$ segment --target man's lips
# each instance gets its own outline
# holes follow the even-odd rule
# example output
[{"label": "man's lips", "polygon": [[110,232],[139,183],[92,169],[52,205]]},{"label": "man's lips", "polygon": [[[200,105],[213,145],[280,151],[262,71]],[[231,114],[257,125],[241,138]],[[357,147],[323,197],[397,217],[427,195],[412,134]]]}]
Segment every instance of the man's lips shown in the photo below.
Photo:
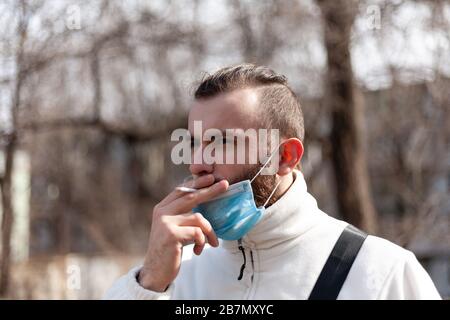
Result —
[{"label": "man's lips", "polygon": [[[226,180],[226,178],[220,175],[213,174],[214,178],[214,182],[212,183],[216,183],[223,180]],[[196,179],[204,175],[193,175],[193,178]],[[205,175],[207,175],[206,173]]]}]

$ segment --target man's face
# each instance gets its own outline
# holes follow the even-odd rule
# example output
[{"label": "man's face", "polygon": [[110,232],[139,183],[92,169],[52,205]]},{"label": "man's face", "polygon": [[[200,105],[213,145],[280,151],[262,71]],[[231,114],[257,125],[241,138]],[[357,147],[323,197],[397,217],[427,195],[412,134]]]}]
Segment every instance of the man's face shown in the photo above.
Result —
[{"label": "man's face", "polygon": [[[223,131],[225,136],[225,129],[241,129],[244,131],[248,129],[255,129],[257,132],[261,127],[261,122],[258,117],[258,95],[254,89],[239,89],[210,98],[195,101],[189,113],[189,131],[191,136],[199,143],[201,143],[203,148],[199,148],[192,153],[197,152],[202,153],[202,149],[212,142],[205,141],[203,134],[208,129],[215,128]],[[216,180],[226,179],[231,184],[247,179],[251,179],[258,171],[262,166],[258,163],[250,163],[248,156],[250,152],[257,152],[258,145],[250,142],[246,138],[245,145],[245,163],[219,163],[208,164],[203,161],[191,164],[189,168],[193,175],[198,176],[209,174],[213,174]],[[275,176],[259,176],[252,184],[257,205],[261,205],[270,193],[274,186],[275,182]],[[236,155],[238,149],[237,140],[227,140],[223,142],[230,145],[231,143]],[[202,131],[197,133],[194,129],[194,121],[201,121]],[[226,155],[226,146],[224,145],[224,154]]]}]

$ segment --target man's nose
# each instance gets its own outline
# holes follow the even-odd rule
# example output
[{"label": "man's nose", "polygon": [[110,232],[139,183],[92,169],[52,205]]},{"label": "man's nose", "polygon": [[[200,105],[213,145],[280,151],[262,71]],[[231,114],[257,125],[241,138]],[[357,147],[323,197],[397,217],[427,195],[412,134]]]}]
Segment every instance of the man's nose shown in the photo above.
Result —
[{"label": "man's nose", "polygon": [[202,152],[203,148],[199,148],[194,151],[194,152],[191,159],[192,162],[189,167],[191,174],[199,176],[208,174],[212,173],[214,169],[214,165],[205,163],[205,162],[202,156]]},{"label": "man's nose", "polygon": [[209,165],[202,162],[202,163],[199,164],[195,163],[190,164],[189,169],[192,175],[195,175],[200,176],[213,173],[214,167],[213,165]]}]

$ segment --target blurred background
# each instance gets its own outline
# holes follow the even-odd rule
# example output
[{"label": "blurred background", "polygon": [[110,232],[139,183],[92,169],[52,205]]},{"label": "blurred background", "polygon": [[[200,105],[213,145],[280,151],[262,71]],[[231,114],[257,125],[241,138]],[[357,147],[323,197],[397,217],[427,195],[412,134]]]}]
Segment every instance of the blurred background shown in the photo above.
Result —
[{"label": "blurred background", "polygon": [[187,167],[172,165],[170,135],[174,129],[187,127],[187,114],[193,86],[203,74],[233,63],[250,62],[267,65],[286,76],[302,103],[306,126],[305,153],[302,164],[309,190],[317,199],[320,209],[413,251],[430,274],[442,296],[450,297],[450,13],[450,2],[445,0],[374,0],[352,1],[290,0],[183,0],[171,1],[45,0],[0,0],[0,214],[1,220],[0,297],[26,299],[99,299],[114,280],[142,259],[146,250],[152,207],[188,174]]}]

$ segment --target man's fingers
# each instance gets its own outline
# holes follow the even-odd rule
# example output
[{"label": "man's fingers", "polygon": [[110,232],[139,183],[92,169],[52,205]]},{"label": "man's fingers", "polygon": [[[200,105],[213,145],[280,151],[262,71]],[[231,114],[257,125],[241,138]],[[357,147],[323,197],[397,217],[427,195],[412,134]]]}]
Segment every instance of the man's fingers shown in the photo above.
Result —
[{"label": "man's fingers", "polygon": [[222,180],[209,187],[201,189],[195,192],[189,193],[175,200],[171,203],[166,206],[165,209],[168,212],[172,212],[175,214],[182,212],[187,212],[192,210],[195,206],[199,204],[207,201],[221,194],[227,190],[228,186],[228,182],[226,180]]},{"label": "man's fingers", "polygon": [[[213,184],[215,179],[213,175],[211,174],[206,174],[208,175],[201,176],[195,179],[190,181],[182,186],[190,188],[200,189],[209,186]],[[187,193],[184,192],[179,190],[174,190],[161,201],[159,205],[164,206],[181,197],[185,196]]]},{"label": "man's fingers", "polygon": [[204,188],[195,193],[195,197],[194,198],[196,205],[207,201],[219,195],[224,192],[228,189],[229,184],[227,180],[221,180],[214,185],[208,188]]},{"label": "man's fingers", "polygon": [[198,189],[204,188],[210,186],[215,182],[215,178],[213,174],[206,174],[208,175],[201,176],[189,182],[186,186],[191,188]]},{"label": "man's fingers", "polygon": [[206,235],[208,242],[211,246],[216,247],[219,245],[219,241],[209,221],[205,218],[204,218],[202,214],[198,213],[188,213],[184,214],[175,216],[173,217],[178,220],[180,226],[195,226],[201,228],[202,232]]},{"label": "man's fingers", "polygon": [[194,243],[195,243],[194,249],[194,253],[198,255],[201,254],[206,243],[206,239],[204,234],[200,227],[179,227],[179,239],[182,243],[184,245],[188,245]]}]

